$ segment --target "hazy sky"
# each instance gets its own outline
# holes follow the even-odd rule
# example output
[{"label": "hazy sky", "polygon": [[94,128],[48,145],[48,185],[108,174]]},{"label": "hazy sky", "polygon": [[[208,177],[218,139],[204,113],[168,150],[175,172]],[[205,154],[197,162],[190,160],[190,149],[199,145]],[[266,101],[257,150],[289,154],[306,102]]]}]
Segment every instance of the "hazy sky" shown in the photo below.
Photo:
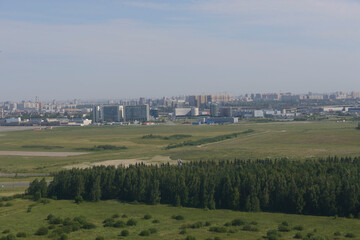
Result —
[{"label": "hazy sky", "polygon": [[0,100],[34,99],[36,95],[44,100],[53,99],[126,98],[168,96],[203,93],[228,93],[235,95],[251,92],[305,92],[360,91],[360,0],[172,0],[163,1],[77,0],[0,0]]}]

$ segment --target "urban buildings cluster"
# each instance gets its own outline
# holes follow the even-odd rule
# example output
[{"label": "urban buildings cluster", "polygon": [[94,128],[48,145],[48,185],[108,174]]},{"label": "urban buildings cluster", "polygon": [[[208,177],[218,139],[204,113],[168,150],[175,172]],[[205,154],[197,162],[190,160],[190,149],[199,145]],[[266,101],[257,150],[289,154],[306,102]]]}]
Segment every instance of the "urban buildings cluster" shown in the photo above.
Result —
[{"label": "urban buildings cluster", "polygon": [[0,125],[37,125],[54,126],[59,125],[82,126],[92,124],[142,124],[152,122],[160,122],[171,121],[175,119],[190,119],[194,124],[209,123],[236,123],[238,119],[261,118],[268,118],[286,121],[293,119],[329,114],[348,114],[356,116],[360,115],[360,92],[337,92],[324,94],[312,93],[303,94],[281,93],[268,93],[246,94],[242,96],[231,96],[227,94],[192,95],[167,98],[165,97],[152,99],[144,98],[94,101],[75,100],[69,101],[40,101],[38,97],[33,101],[10,102],[12,101],[0,102]]}]

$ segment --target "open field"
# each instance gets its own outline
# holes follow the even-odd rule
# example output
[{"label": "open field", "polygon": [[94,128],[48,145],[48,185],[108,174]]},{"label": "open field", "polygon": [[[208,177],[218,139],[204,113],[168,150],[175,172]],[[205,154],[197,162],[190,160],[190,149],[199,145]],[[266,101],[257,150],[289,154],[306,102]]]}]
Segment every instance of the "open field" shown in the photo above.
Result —
[{"label": "open field", "polygon": [[75,156],[84,154],[88,154],[84,152],[83,153],[81,152],[37,152],[19,151],[0,151],[0,156],[31,156],[50,157],[62,157]]},{"label": "open field", "polygon": [[[233,125],[207,125],[201,126],[183,125],[133,126],[70,127],[55,128],[51,130],[38,131],[30,130],[5,132],[6,136],[0,137],[0,151],[34,152],[41,152],[45,154],[72,153],[82,153],[84,149],[89,149],[101,145],[111,145],[123,148],[118,150],[88,151],[88,154],[64,157],[42,156],[0,156],[0,172],[5,173],[17,172],[22,173],[48,173],[52,171],[57,171],[65,167],[80,164],[91,165],[103,161],[118,161],[113,163],[117,165],[121,160],[125,160],[125,165],[132,162],[162,163],[167,161],[156,161],[154,156],[160,156],[174,163],[180,157],[183,161],[192,160],[244,159],[271,158],[287,157],[293,159],[300,159],[333,156],[360,156],[360,131],[356,130],[357,122],[321,121],[323,122],[292,122],[282,123],[278,122],[266,123],[243,122]],[[247,134],[241,134],[235,138],[225,140],[197,146],[186,146],[169,149],[165,148],[171,144],[179,144],[185,141],[196,141],[228,134],[243,132],[250,129],[255,131]],[[166,138],[175,134],[191,135],[190,137],[180,138]],[[164,138],[142,138],[150,134],[163,136]]]},{"label": "open field", "polygon": [[[49,204],[36,203],[29,200],[16,199],[10,201],[12,206],[0,207],[0,236],[5,236],[9,234],[1,234],[5,229],[16,235],[19,232],[24,232],[29,236],[25,239],[49,239],[48,236],[38,236],[34,235],[38,228],[43,226],[47,227],[51,225],[45,219],[50,213],[63,219],[67,217],[72,218],[79,216],[85,216],[87,221],[96,225],[96,229],[83,229],[67,234],[70,239],[94,239],[98,236],[102,236],[106,239],[184,239],[188,236],[192,236],[198,240],[213,239],[217,237],[221,239],[247,239],[251,240],[262,239],[269,230],[277,229],[282,222],[287,221],[290,232],[281,232],[281,239],[291,239],[298,232],[305,236],[310,233],[316,235],[334,239],[334,233],[339,232],[335,239],[351,239],[344,236],[350,233],[354,235],[356,240],[360,235],[359,220],[342,218],[309,216],[272,213],[250,213],[225,210],[209,210],[173,207],[164,205],[150,205],[121,203],[116,201],[85,202],[78,205],[71,201],[59,200],[50,200]],[[115,221],[120,220],[126,222],[131,218],[137,221],[136,226],[126,226],[121,228],[109,227],[103,227],[102,222],[115,214],[119,214]],[[244,225],[224,227],[224,224],[229,223],[235,219],[241,219],[255,231],[243,231]],[[212,226],[201,226],[197,228],[186,228],[184,234],[180,234],[183,225],[190,225],[199,222],[203,223],[209,222]],[[156,228],[157,232],[148,236],[139,236],[140,231]],[[221,233],[209,231],[211,227],[222,227],[227,232]],[[119,236],[123,229],[129,230],[129,236],[125,237]],[[185,220],[176,220],[171,218],[175,215],[182,215]],[[143,219],[145,214],[149,214],[151,218],[147,220]],[[294,226],[301,226],[303,230],[294,230]],[[59,229],[62,224],[57,224],[54,228]],[[27,212],[30,205],[32,205],[31,211]],[[159,223],[152,223],[156,219]],[[50,234],[54,230],[48,230]],[[125,214],[126,218],[121,217]]]}]

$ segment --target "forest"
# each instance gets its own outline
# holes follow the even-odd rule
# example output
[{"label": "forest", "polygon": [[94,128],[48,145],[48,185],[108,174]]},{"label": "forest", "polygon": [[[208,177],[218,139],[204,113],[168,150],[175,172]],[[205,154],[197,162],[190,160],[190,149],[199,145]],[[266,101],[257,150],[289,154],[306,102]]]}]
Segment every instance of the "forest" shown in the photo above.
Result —
[{"label": "forest", "polygon": [[168,204],[179,206],[213,209],[226,209],[246,211],[260,211],[335,216],[357,217],[360,212],[360,158],[339,157],[329,157],[325,159],[294,161],[286,159],[248,161],[243,160],[223,161],[196,161],[177,166],[166,164],[159,166],[148,166],[139,164],[128,167],[96,167],[85,169],[79,169],[65,170],[55,173],[53,181],[47,186],[45,180],[40,181],[36,180],[31,183],[26,193],[38,199],[42,197],[50,197],[60,199],[73,199],[80,203],[82,200],[95,201],[113,199],[129,202],[135,201],[150,204]]}]

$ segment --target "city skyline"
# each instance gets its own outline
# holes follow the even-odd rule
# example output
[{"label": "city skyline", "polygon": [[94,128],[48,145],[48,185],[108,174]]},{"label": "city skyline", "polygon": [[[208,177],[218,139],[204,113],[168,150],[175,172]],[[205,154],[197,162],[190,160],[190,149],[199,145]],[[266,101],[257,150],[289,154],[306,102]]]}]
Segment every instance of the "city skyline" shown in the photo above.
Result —
[{"label": "city skyline", "polygon": [[0,101],[28,99],[38,96],[42,99],[101,98],[135,98],[141,96],[149,98],[162,95],[175,96],[183,94],[212,93],[226,92],[232,95],[244,94],[248,92],[313,92],[358,91],[360,87],[359,74],[360,50],[358,43],[360,32],[357,27],[360,22],[360,2],[353,0],[286,1],[276,0],[234,1],[152,1],[46,1],[40,0],[30,1],[0,1],[0,77],[2,85]]}]

